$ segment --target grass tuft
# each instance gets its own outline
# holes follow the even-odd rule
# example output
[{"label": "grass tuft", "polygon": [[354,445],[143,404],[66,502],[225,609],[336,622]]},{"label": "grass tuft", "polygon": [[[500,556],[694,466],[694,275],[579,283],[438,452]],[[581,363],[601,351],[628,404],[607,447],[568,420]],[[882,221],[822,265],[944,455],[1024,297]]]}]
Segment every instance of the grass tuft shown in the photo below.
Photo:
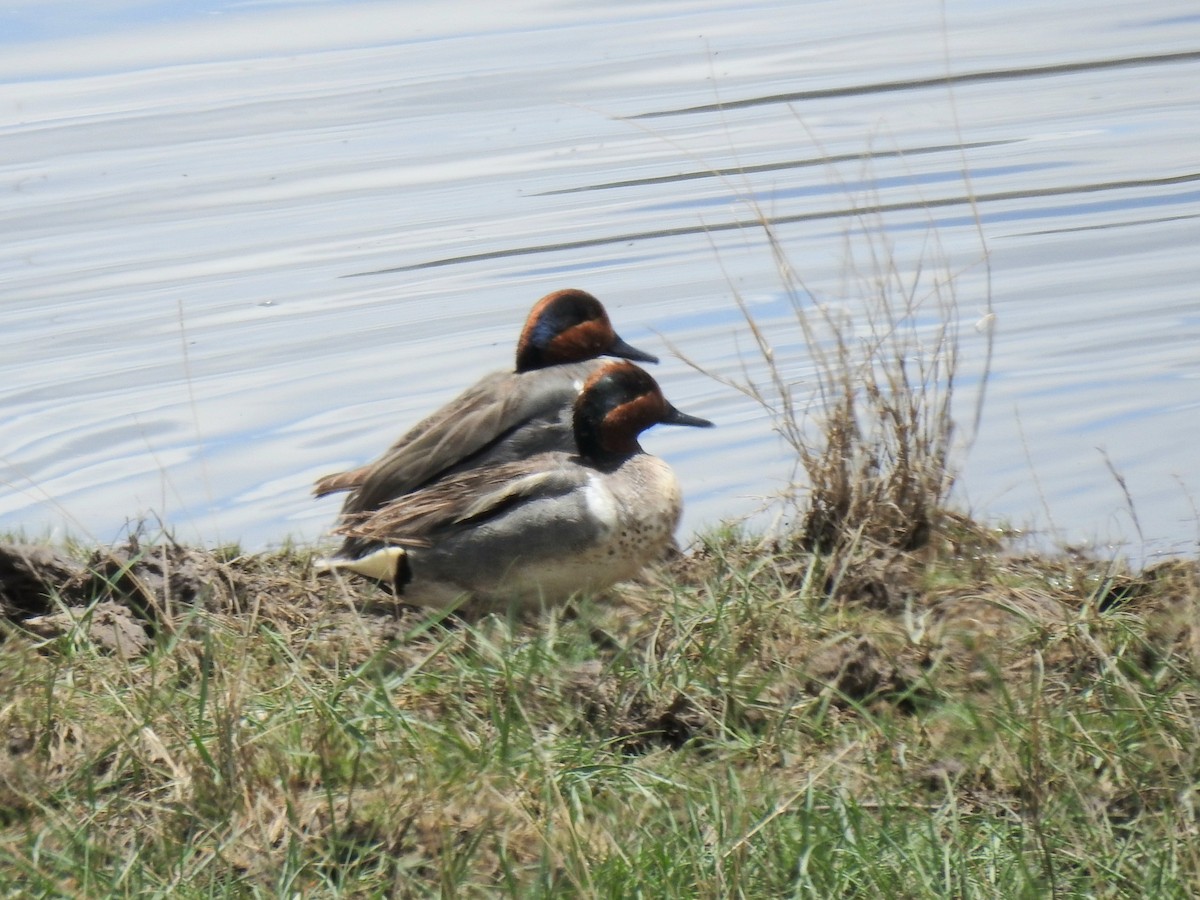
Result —
[{"label": "grass tuft", "polygon": [[[956,286],[959,275],[939,253],[933,230],[920,258],[903,263],[886,241],[884,223],[864,215],[857,232],[847,236],[841,297],[854,297],[854,302],[823,298],[802,281],[770,221],[760,211],[760,223],[772,253],[791,315],[786,336],[800,335],[811,366],[811,378],[797,384],[779,367],[771,336],[780,324],[759,322],[747,302],[732,288],[759,357],[756,364],[743,366],[741,379],[718,375],[687,359],[692,366],[750,397],[765,410],[794,456],[798,474],[784,494],[799,525],[788,536],[798,550],[823,554],[833,589],[849,563],[923,549],[939,529],[955,527],[947,503],[972,434],[959,435],[952,406],[959,375],[959,321]],[[986,354],[977,380],[975,432],[987,383],[991,346],[990,316],[986,316]],[[987,266],[986,249],[976,265]],[[865,249],[867,261],[854,258]]]}]

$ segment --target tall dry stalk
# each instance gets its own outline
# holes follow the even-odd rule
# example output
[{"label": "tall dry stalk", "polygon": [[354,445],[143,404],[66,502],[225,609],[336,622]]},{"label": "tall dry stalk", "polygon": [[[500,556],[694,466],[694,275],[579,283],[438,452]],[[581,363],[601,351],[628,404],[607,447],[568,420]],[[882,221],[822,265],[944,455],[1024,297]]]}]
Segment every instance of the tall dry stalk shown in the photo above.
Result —
[{"label": "tall dry stalk", "polygon": [[814,370],[813,383],[795,386],[783,378],[768,336],[744,302],[737,298],[768,372],[766,385],[748,379],[733,385],[759,402],[770,414],[776,428],[794,452],[808,483],[793,483],[787,497],[800,511],[799,541],[807,549],[831,553],[866,544],[902,550],[918,549],[928,541],[955,481],[956,463],[952,453],[956,425],[950,408],[958,365],[958,315],[952,273],[928,270],[922,265],[903,273],[891,252],[881,253],[875,237],[867,241],[872,257],[865,269],[850,258],[848,267],[855,277],[849,287],[862,305],[855,311],[815,302],[792,267],[775,231],[765,222],[765,231]]}]

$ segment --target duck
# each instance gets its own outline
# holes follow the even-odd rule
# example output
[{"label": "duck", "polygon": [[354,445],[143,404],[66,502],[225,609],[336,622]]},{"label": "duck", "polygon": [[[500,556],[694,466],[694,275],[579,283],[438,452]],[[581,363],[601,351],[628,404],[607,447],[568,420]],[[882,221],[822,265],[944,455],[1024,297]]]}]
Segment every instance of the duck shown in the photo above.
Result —
[{"label": "duck", "polygon": [[604,362],[597,357],[613,356],[645,363],[658,363],[657,357],[631,346],[616,333],[604,307],[594,295],[571,287],[547,294],[533,306],[519,336],[514,370],[489,373],[437,411],[415,425],[374,461],[356,469],[325,476],[316,482],[313,493],[318,497],[349,491],[341,511],[342,519],[378,508],[399,497],[461,470],[517,460],[548,451],[574,451],[575,443],[571,422],[572,406],[583,384]]},{"label": "duck", "polygon": [[389,585],[399,602],[442,610],[474,609],[486,612],[519,612],[563,604],[577,594],[596,594],[621,581],[629,580],[672,546],[682,509],[682,489],[667,462],[642,450],[638,436],[656,423],[709,428],[713,422],[681,412],[667,401],[655,380],[643,369],[628,361],[606,362],[588,378],[571,409],[575,451],[552,450],[521,459],[463,470],[394,500],[376,510],[346,517],[338,530],[348,540],[336,557],[316,561],[317,572],[349,571]]}]

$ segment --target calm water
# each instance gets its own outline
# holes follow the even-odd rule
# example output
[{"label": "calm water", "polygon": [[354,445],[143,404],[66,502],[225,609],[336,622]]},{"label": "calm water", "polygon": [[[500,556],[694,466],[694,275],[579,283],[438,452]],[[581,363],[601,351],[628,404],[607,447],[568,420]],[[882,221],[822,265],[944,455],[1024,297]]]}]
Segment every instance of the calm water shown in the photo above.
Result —
[{"label": "calm water", "polygon": [[[0,6],[0,271],[6,351],[1,359],[0,528],[115,540],[131,517],[158,515],[184,540],[268,546],[290,536],[314,540],[332,523],[339,501],[310,499],[313,478],[369,458],[415,420],[485,371],[509,366],[518,327],[533,300],[555,287],[580,286],[603,298],[624,338],[664,357],[655,374],[678,407],[719,422],[713,431],[657,429],[643,443],[676,465],[688,499],[685,532],[757,509],[791,474],[786,453],[763,410],[673,356],[668,341],[714,373],[759,371],[735,291],[762,323],[801,405],[813,392],[812,370],[784,300],[783,282],[754,217],[771,216],[795,271],[814,300],[856,312],[874,252],[892,254],[902,272],[951,270],[963,326],[960,418],[968,424],[986,341],[972,324],[993,312],[995,349],[983,420],[958,490],[961,504],[1071,540],[1125,541],[1128,553],[1195,549],[1198,532],[1200,413],[1200,18],[1193,3],[781,3],[613,2],[597,10],[560,0],[506,4],[502,15],[472,3],[175,3],[96,4],[91,18],[57,2]],[[1137,523],[1104,456],[1126,480]],[[876,209],[865,232],[855,209]]]}]

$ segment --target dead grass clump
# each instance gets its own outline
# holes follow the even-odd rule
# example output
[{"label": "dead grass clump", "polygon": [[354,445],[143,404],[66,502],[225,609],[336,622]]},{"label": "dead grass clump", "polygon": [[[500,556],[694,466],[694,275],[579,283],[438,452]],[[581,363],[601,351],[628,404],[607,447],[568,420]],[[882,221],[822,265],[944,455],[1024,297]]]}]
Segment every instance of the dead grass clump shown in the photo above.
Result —
[{"label": "dead grass clump", "polygon": [[236,607],[236,592],[225,571],[220,555],[196,550],[166,540],[145,546],[137,533],[124,543],[111,548],[94,550],[83,559],[50,547],[7,544],[0,544],[0,602],[7,618],[18,621],[67,613],[77,619],[86,613],[90,615],[97,603],[114,603],[152,630],[167,627],[195,608],[228,609]]},{"label": "dead grass clump", "polygon": [[859,308],[815,300],[792,268],[774,233],[766,228],[796,324],[812,362],[813,396],[809,402],[798,399],[778,368],[771,342],[744,303],[742,309],[769,374],[768,388],[750,381],[737,385],[767,409],[805,474],[807,484],[794,486],[792,500],[802,507],[799,535],[805,549],[830,554],[844,554],[865,546],[909,551],[927,545],[956,477],[952,455],[955,425],[951,407],[958,367],[958,321],[953,275],[947,272],[931,272],[919,265],[907,273],[890,253],[873,256],[867,275],[853,269],[848,290],[861,298]]},{"label": "dead grass clump", "polygon": [[211,622],[228,621],[252,628],[263,622],[287,635],[314,628],[322,639],[313,641],[312,652],[326,659],[364,661],[377,651],[380,642],[401,635],[419,619],[411,609],[399,606],[390,596],[363,582],[336,583],[312,577],[310,555],[287,550],[250,555],[229,547],[209,551],[183,546],[164,536],[153,543],[136,534],[120,545],[80,553],[41,546],[0,544],[0,618],[50,643],[84,641],[101,650],[127,659],[144,655],[157,643],[181,642],[201,654],[198,643]]},{"label": "dead grass clump", "polygon": [[884,648],[877,640],[864,636],[856,638],[847,637],[821,647],[808,661],[806,668],[810,679],[808,686],[813,693],[830,692],[834,702],[888,704],[903,712],[913,712],[920,693],[922,679],[916,647],[908,646],[898,652]]}]

